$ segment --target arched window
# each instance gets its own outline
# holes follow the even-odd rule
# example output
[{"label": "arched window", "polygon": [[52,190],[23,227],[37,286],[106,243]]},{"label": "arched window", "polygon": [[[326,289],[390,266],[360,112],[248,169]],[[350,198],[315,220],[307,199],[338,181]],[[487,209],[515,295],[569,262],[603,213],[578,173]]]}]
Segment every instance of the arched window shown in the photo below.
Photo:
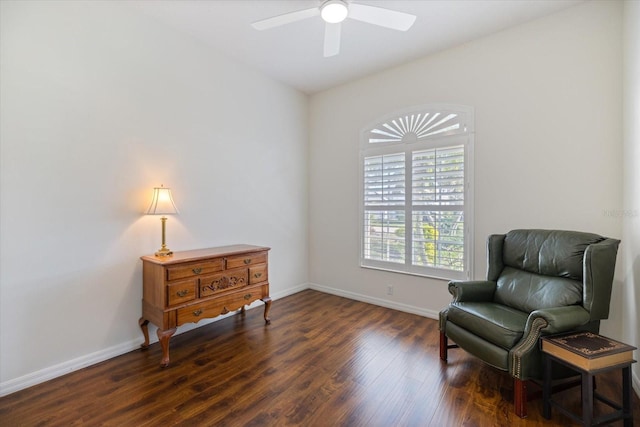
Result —
[{"label": "arched window", "polygon": [[448,279],[470,279],[471,272],[473,185],[473,108],[465,106],[427,105],[386,116],[361,131],[361,266]]}]

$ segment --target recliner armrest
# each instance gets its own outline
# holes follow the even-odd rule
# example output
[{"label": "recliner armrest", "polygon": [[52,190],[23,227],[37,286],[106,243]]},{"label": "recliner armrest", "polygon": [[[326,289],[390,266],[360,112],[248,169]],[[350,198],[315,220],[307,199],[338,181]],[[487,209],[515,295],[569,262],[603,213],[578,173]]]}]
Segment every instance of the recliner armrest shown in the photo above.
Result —
[{"label": "recliner armrest", "polygon": [[544,335],[571,331],[590,322],[590,314],[581,306],[574,305],[536,310],[529,314],[522,339],[509,351],[509,372],[513,377],[521,379],[540,378],[540,351],[538,347],[539,338]]},{"label": "recliner armrest", "polygon": [[453,302],[488,302],[493,301],[493,299],[496,287],[496,282],[490,281],[450,281],[448,285],[449,293],[454,297]]},{"label": "recliner armrest", "polygon": [[525,335],[528,333],[533,322],[537,318],[542,318],[546,321],[547,325],[540,330],[544,335],[564,332],[573,330],[590,322],[590,313],[582,307],[577,305],[571,305],[573,306],[556,307],[544,309],[536,310],[530,313],[525,330]]}]

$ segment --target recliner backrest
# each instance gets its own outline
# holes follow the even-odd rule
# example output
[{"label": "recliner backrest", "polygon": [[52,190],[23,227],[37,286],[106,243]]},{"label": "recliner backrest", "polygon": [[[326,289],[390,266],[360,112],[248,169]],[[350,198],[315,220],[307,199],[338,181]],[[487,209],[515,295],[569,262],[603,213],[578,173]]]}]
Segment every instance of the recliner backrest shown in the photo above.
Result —
[{"label": "recliner backrest", "polygon": [[584,252],[589,245],[603,241],[605,238],[596,234],[570,231],[550,230],[512,230],[505,235],[503,250],[503,263],[507,266],[547,276],[568,278],[579,281],[583,281],[583,266]]},{"label": "recliner backrest", "polygon": [[512,230],[505,235],[501,242],[492,244],[501,249],[502,261],[493,264],[502,264],[501,270],[495,279],[497,283],[494,301],[528,313],[537,309],[584,303],[584,253],[589,245],[601,242],[606,239],[596,234],[555,230]]}]

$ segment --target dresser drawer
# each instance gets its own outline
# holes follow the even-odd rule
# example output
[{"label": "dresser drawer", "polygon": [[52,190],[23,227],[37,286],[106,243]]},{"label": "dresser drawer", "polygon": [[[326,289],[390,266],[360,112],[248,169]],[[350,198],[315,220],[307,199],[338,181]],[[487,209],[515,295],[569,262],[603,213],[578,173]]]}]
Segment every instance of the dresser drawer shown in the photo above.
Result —
[{"label": "dresser drawer", "polygon": [[167,280],[171,281],[174,280],[188,277],[201,275],[221,271],[224,269],[224,262],[223,258],[216,259],[183,265],[176,266],[167,268]]},{"label": "dresser drawer", "polygon": [[167,297],[168,305],[174,305],[190,301],[196,299],[197,282],[196,279],[181,281],[172,283],[167,286]]},{"label": "dresser drawer", "polygon": [[234,256],[227,258],[227,267],[228,269],[240,267],[244,266],[246,267],[258,264],[267,262],[267,251],[263,252],[251,253],[242,255]]},{"label": "dresser drawer", "polygon": [[231,311],[239,309],[245,305],[251,304],[254,301],[262,297],[261,288],[248,289],[246,292],[236,292],[218,298],[177,309],[177,322],[178,326],[187,323],[196,323],[201,320],[207,318],[211,318],[228,313]]},{"label": "dresser drawer", "polygon": [[249,268],[249,284],[254,284],[266,281],[268,280],[268,270],[266,264],[260,264]]},{"label": "dresser drawer", "polygon": [[240,269],[228,270],[221,273],[200,278],[200,297],[206,297],[223,291],[240,288],[248,285],[248,268],[238,268]]}]

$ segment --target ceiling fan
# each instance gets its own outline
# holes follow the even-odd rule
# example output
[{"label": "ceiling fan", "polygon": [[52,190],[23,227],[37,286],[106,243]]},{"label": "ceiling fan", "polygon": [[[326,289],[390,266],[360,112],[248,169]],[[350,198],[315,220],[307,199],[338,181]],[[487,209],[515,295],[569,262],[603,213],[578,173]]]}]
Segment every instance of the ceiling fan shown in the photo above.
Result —
[{"label": "ceiling fan", "polygon": [[324,56],[329,57],[338,55],[340,48],[341,22],[348,18],[400,31],[407,31],[414,23],[416,16],[406,13],[368,5],[348,2],[344,0],[325,0],[317,7],[292,12],[253,22],[252,26],[258,30],[264,30],[299,21],[320,15],[326,23],[324,41]]}]

